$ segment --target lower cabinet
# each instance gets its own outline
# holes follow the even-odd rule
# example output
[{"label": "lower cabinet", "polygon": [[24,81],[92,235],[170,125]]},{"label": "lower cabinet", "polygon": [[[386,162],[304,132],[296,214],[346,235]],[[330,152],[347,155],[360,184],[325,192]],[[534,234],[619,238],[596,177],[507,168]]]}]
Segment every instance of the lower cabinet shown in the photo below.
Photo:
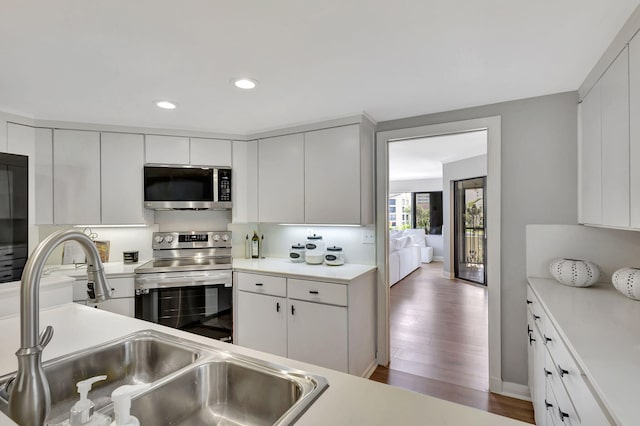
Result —
[{"label": "lower cabinet", "polygon": [[112,289],[112,297],[102,302],[95,303],[88,300],[87,291],[87,279],[76,279],[73,286],[73,301],[84,305],[134,318],[135,316],[135,305],[134,278],[124,277],[126,278],[111,278],[107,277],[107,280]]},{"label": "lower cabinet", "polygon": [[374,274],[368,274],[349,283],[335,283],[305,280],[241,272],[235,272],[236,296],[235,341],[238,345],[361,376],[367,375],[375,364],[375,323]]},{"label": "lower cabinet", "polygon": [[528,287],[527,295],[528,337],[529,386],[537,425],[561,425],[565,426],[582,425],[597,426],[614,424],[599,404],[597,398],[592,392],[588,383],[588,379],[582,372],[564,342],[560,339],[559,334],[532,289]]}]

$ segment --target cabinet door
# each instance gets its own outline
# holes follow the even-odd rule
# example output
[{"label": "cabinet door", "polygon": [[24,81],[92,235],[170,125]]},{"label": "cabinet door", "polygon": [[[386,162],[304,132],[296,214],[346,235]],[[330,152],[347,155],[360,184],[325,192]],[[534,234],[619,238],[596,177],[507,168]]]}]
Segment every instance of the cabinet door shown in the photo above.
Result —
[{"label": "cabinet door", "polygon": [[238,345],[285,357],[287,356],[287,334],[286,311],[286,299],[281,297],[250,293],[238,290],[237,310],[236,337]]},{"label": "cabinet door", "polygon": [[305,133],[305,191],[304,195],[305,205],[305,223],[361,224],[360,209],[361,204],[360,155],[360,141],[358,124],[341,127],[326,129]]},{"label": "cabinet door", "polygon": [[231,166],[231,141],[227,140],[194,138],[190,138],[190,164],[194,165],[211,166]]},{"label": "cabinet door", "polygon": [[100,194],[100,136],[98,132],[68,130],[55,130],[53,151],[54,169],[53,187],[54,191],[54,218],[55,224],[99,224],[101,207]]},{"label": "cabinet door", "polygon": [[640,228],[640,118],[640,36],[635,36],[629,44],[629,72],[630,96],[629,101],[631,122],[630,123],[630,226],[634,228]]},{"label": "cabinet door", "polygon": [[288,325],[288,357],[293,359],[318,365],[344,372],[348,372],[348,338],[347,334],[348,326],[347,308],[295,300],[289,300]]},{"label": "cabinet door", "polygon": [[628,51],[626,47],[615,60],[601,79],[602,119],[602,224],[610,226],[629,227],[629,114],[629,62]]},{"label": "cabinet door", "polygon": [[111,225],[124,224],[145,224],[145,210],[143,206],[143,176],[144,154],[144,135],[113,133],[102,133],[101,138],[101,153],[102,223]]},{"label": "cabinet door", "polygon": [[149,135],[145,135],[145,162],[156,164],[173,164],[188,165],[190,161],[190,145],[189,138],[183,137]]},{"label": "cabinet door", "polygon": [[135,298],[114,298],[113,299],[109,299],[103,302],[94,303],[89,306],[99,309],[130,317],[135,317]]},{"label": "cabinet door", "polygon": [[[28,190],[27,197],[27,212],[15,212],[10,208],[11,204],[4,202],[9,193],[3,194],[0,210],[0,219],[11,218],[17,213],[22,217],[27,217],[29,228],[29,247],[33,248],[38,244],[36,233],[31,227],[35,224],[35,187],[35,136],[35,129],[33,127],[11,123],[7,123],[7,149],[9,153],[23,155],[28,157],[28,181],[27,186]],[[8,188],[9,182],[4,182],[3,188]]]},{"label": "cabinet door", "polygon": [[581,214],[580,223],[602,225],[602,169],[601,124],[601,87],[599,81],[584,99],[581,105],[581,133],[579,148],[580,186],[580,210]]},{"label": "cabinet door", "polygon": [[258,190],[259,222],[300,223],[305,222],[304,213],[304,142],[302,134],[289,135],[259,140],[258,148],[259,168]]},{"label": "cabinet door", "polygon": [[232,194],[233,203],[232,216],[233,223],[241,223],[258,222],[258,141],[233,141]]},{"label": "cabinet door", "polygon": [[35,223],[40,225],[53,224],[53,129],[37,128],[35,132]]}]

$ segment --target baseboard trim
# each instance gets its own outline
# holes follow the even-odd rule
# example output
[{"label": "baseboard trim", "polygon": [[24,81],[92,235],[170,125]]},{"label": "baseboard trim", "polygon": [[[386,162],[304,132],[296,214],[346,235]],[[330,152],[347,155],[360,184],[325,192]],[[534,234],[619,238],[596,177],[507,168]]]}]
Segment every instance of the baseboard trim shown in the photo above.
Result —
[{"label": "baseboard trim", "polygon": [[444,257],[442,256],[433,256],[433,261],[437,261],[442,262],[444,261]]},{"label": "baseboard trim", "polygon": [[505,396],[510,397],[518,399],[527,401],[531,401],[530,391],[528,386],[516,383],[510,382],[502,382],[502,392],[495,392]]},{"label": "baseboard trim", "polygon": [[448,272],[443,270],[442,275],[443,278],[450,279],[454,279],[455,277],[455,273]]},{"label": "baseboard trim", "polygon": [[378,363],[376,359],[374,359],[368,368],[367,368],[362,376],[363,378],[367,379],[371,378],[370,377],[374,372],[378,366]]}]

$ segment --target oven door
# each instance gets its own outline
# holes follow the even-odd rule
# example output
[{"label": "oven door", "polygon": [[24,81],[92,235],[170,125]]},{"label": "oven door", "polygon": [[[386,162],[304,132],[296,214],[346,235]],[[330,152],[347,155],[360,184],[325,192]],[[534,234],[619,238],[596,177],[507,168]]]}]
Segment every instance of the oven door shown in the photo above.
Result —
[{"label": "oven door", "polygon": [[140,274],[136,275],[135,287],[136,291],[135,302],[135,314],[136,318],[222,340],[230,341],[232,333],[232,300],[231,271],[199,271],[197,272],[182,272],[151,274]]}]

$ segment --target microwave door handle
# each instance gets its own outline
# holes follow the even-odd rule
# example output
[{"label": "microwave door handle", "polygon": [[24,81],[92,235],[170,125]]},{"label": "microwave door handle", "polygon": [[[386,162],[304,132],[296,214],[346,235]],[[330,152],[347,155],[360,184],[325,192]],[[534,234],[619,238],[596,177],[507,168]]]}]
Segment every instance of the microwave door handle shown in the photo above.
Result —
[{"label": "microwave door handle", "polygon": [[213,202],[215,202],[219,201],[219,179],[218,172],[219,174],[219,169],[215,168],[213,170]]}]

